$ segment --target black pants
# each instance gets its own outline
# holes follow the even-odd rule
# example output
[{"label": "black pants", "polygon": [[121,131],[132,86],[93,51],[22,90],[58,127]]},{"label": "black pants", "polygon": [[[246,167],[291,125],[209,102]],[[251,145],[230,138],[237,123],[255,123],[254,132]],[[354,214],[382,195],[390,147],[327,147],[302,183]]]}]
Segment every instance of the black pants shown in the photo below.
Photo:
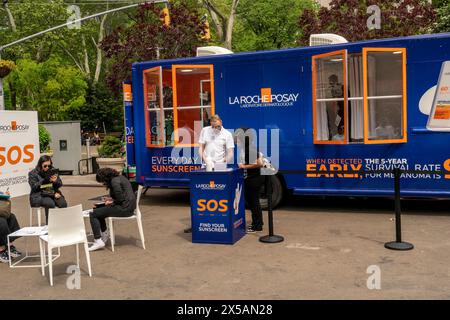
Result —
[{"label": "black pants", "polygon": [[90,220],[91,226],[95,239],[101,239],[101,232],[105,232],[107,230],[106,221],[105,219],[109,217],[128,217],[134,214],[134,210],[128,210],[124,209],[119,206],[107,206],[103,207],[94,209],[90,216]]},{"label": "black pants", "polygon": [[46,223],[48,226],[48,217],[49,209],[52,208],[58,207],[59,208],[65,208],[67,207],[67,203],[63,195],[59,199],[55,199],[48,197],[42,197],[39,206],[45,208]]},{"label": "black pants", "polygon": [[[0,246],[6,246],[7,244],[7,235],[12,233],[20,229],[20,227],[16,218],[14,214],[10,214],[12,215],[7,219],[3,217],[0,217]],[[16,238],[11,237],[9,241],[14,241]]]},{"label": "black pants", "polygon": [[260,176],[250,177],[246,178],[244,183],[245,191],[245,199],[252,213],[252,227],[255,229],[262,229],[263,225],[263,217],[262,210],[260,204],[260,191],[265,181],[264,177],[259,175]]}]

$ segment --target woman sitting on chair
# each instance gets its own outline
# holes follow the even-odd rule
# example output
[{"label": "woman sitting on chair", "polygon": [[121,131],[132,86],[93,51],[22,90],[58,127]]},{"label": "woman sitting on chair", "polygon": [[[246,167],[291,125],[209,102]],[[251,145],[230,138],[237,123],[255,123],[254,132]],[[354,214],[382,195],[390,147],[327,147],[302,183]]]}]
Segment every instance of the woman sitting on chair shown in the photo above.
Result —
[{"label": "woman sitting on chair", "polygon": [[60,190],[63,184],[60,178],[54,168],[51,157],[45,155],[40,157],[36,168],[29,172],[28,177],[28,181],[31,188],[30,199],[30,203],[31,207],[45,207],[46,222],[48,225],[48,212],[49,208],[67,208],[67,203]]},{"label": "woman sitting on chair", "polygon": [[93,251],[104,247],[109,238],[109,232],[106,225],[106,218],[111,217],[129,217],[133,215],[137,205],[135,196],[130,182],[125,177],[121,175],[115,170],[111,168],[103,168],[98,170],[96,177],[97,182],[101,183],[106,186],[110,193],[110,197],[103,198],[104,206],[94,208],[90,216],[91,225],[95,240],[93,244],[88,250]]},{"label": "woman sitting on chair", "polygon": [[21,254],[15,247],[12,243],[16,238],[11,237],[10,242],[9,251],[7,245],[7,236],[12,233],[20,229],[18,222],[15,216],[11,211],[11,203],[9,199],[9,193],[7,192],[5,193],[0,193],[6,198],[0,197],[0,262],[5,263],[9,263],[9,254],[13,258],[19,257]]}]

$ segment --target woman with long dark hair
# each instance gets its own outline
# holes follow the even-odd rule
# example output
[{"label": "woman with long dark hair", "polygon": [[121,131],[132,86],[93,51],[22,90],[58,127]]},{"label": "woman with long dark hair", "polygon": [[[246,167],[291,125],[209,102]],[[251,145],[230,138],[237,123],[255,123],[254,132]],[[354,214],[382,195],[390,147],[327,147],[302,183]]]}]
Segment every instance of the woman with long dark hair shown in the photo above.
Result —
[{"label": "woman with long dark hair", "polygon": [[30,203],[31,207],[45,207],[46,222],[48,225],[48,212],[49,208],[63,208],[67,207],[67,203],[60,189],[63,184],[58,174],[54,170],[52,160],[50,156],[44,155],[40,157],[37,165],[28,175],[28,181],[31,188],[30,197]]},{"label": "woman with long dark hair", "polygon": [[92,209],[93,211],[90,216],[91,225],[95,240],[93,244],[88,250],[93,251],[104,247],[109,238],[109,232],[106,225],[106,218],[111,217],[128,217],[133,215],[136,208],[136,198],[130,182],[125,177],[121,175],[115,170],[111,168],[103,168],[98,170],[96,177],[97,182],[102,183],[110,191],[110,197],[103,198],[104,206]]},{"label": "woman with long dark hair", "polygon": [[238,162],[239,168],[244,169],[244,189],[245,199],[252,213],[252,222],[247,229],[247,233],[259,232],[263,230],[263,218],[262,209],[260,205],[260,190],[264,183],[264,178],[261,174],[261,169],[263,166],[263,155],[258,150],[255,141],[255,131],[248,128],[239,128],[235,133],[238,150]]}]

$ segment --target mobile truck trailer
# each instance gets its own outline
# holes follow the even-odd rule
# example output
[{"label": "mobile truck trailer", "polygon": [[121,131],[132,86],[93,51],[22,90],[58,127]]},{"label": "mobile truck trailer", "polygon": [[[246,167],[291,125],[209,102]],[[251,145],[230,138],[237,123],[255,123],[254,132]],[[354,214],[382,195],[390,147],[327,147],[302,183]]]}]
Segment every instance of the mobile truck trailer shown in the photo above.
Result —
[{"label": "mobile truck trailer", "polygon": [[[220,114],[225,128],[279,129],[279,172],[274,178],[274,205],[279,203],[285,191],[289,190],[298,195],[357,196],[393,196],[392,169],[417,170],[421,173],[402,173],[401,192],[402,197],[450,197],[450,175],[436,172],[450,170],[450,63],[444,63],[450,60],[450,34],[428,35],[269,51],[187,58],[134,63],[132,67],[132,83],[125,85],[126,113],[128,165],[136,165],[136,179],[139,184],[150,187],[188,187],[191,171],[199,169],[197,135],[212,114]],[[176,128],[184,128],[193,138],[178,136]],[[174,147],[183,149],[174,157],[172,152]],[[383,171],[387,172],[358,173],[354,171]],[[283,173],[308,171],[308,174]]]}]

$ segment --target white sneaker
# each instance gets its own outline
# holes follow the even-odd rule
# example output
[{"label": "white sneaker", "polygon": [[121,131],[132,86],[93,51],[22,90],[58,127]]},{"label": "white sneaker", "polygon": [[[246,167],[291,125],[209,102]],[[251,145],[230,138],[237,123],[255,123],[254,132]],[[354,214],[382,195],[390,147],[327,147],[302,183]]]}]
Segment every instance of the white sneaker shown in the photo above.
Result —
[{"label": "white sneaker", "polygon": [[103,240],[101,239],[95,239],[95,240],[91,247],[89,247],[89,251],[94,251],[105,247],[105,244]]},{"label": "white sneaker", "polygon": [[101,240],[106,244],[110,237],[110,235],[109,230],[104,231],[106,232],[101,232]]}]

